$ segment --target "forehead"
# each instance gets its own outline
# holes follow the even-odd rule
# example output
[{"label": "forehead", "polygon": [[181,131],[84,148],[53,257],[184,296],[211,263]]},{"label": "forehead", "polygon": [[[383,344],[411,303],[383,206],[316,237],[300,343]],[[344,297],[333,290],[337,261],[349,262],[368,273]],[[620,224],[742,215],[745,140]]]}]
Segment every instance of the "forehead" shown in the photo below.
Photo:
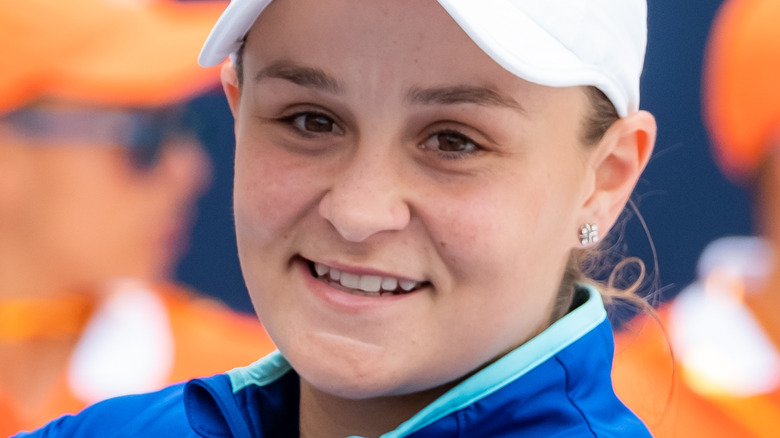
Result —
[{"label": "forehead", "polygon": [[498,66],[476,46],[435,0],[400,0],[396,1],[376,0],[275,0],[260,16],[248,34],[247,50],[258,50],[261,57],[304,56],[314,62],[330,63],[341,59],[352,67],[392,58],[394,62],[403,62],[405,70],[413,65],[439,63],[457,65],[467,59],[475,63]]},{"label": "forehead", "polygon": [[[409,106],[392,106],[410,103],[410,96],[438,89],[477,89],[497,97],[493,102],[502,101],[510,104],[497,106],[520,108],[522,113],[533,119],[555,118],[563,106],[581,115],[587,102],[582,87],[548,87],[526,81],[504,69],[476,45],[436,0],[274,0],[260,16],[248,33],[243,55],[242,76],[251,89],[268,68],[280,63],[290,63],[314,68],[325,74],[350,104],[364,109],[382,107],[385,113],[397,115]],[[256,98],[272,89],[279,90],[279,82],[263,81],[263,91],[249,92]],[[422,99],[429,103],[444,103],[435,99]]]},{"label": "forehead", "polygon": [[287,61],[318,68],[331,75],[343,89],[369,84],[374,88],[390,89],[396,87],[408,93],[409,89],[465,84],[498,91],[502,94],[526,101],[523,106],[533,105],[529,90],[542,87],[523,80],[498,65],[471,40],[435,0],[331,0],[326,2],[319,0],[275,0],[260,16],[248,34],[244,54],[244,75],[250,80],[270,64]]}]

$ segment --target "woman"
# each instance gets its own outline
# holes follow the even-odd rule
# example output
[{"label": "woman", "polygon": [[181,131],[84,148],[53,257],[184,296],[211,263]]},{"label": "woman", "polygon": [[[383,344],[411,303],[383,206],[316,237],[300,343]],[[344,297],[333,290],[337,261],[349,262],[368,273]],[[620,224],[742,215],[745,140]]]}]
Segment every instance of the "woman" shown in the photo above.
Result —
[{"label": "woman", "polygon": [[378,436],[650,436],[640,421],[615,398],[610,379],[612,336],[598,289],[578,274],[578,261],[616,221],[651,153],[656,131],[653,117],[638,109],[638,86],[645,46],[645,5],[643,1],[553,2],[489,1],[233,0],[214,29],[201,54],[201,64],[214,64],[233,54],[222,70],[223,87],[235,118],[236,149],[235,214],[241,264],[255,309],[280,351],[248,367],[138,398],[114,400],[49,426],[73,434],[78,424],[116,424],[122,434],[154,434],[166,427],[183,436],[302,436],[311,437]]}]

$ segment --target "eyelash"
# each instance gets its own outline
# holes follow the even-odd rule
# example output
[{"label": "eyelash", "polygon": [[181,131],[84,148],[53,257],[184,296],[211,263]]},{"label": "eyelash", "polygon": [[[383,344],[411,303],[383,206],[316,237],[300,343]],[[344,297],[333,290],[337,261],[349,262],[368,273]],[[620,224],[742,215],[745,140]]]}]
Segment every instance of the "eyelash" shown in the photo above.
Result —
[{"label": "eyelash", "polygon": [[[431,151],[435,153],[438,158],[445,160],[458,160],[467,158],[476,154],[484,150],[481,145],[468,136],[456,130],[450,129],[443,129],[429,133],[424,141],[419,144],[418,148],[425,151]],[[320,135],[324,135],[333,134],[333,127],[337,130],[336,134],[342,134],[343,132],[338,123],[330,116],[322,112],[314,111],[304,111],[285,116],[278,119],[281,123],[287,125],[299,135],[305,138],[312,139]],[[446,136],[448,140],[456,140],[464,144],[472,145],[471,149],[467,151],[444,151],[426,146],[426,143],[440,136]],[[331,130],[326,132],[309,131],[305,129],[305,126],[300,126],[298,120],[302,117],[309,117],[313,119],[319,119],[331,125]],[[307,121],[301,121],[304,125]],[[441,137],[437,140],[441,141]]]},{"label": "eyelash", "polygon": [[418,147],[423,150],[431,150],[426,144],[429,141],[439,136],[447,136],[449,141],[450,140],[456,139],[462,143],[472,145],[470,150],[466,151],[445,151],[438,148],[432,151],[440,158],[444,160],[461,160],[472,156],[484,150],[481,145],[468,136],[458,131],[450,129],[445,129],[433,132],[427,136],[425,141],[421,143]]},{"label": "eyelash", "polygon": [[[315,111],[303,111],[279,118],[278,121],[288,126],[298,134],[306,138],[315,138],[320,135],[334,134],[333,128],[337,129],[336,135],[344,132],[343,131],[332,117],[324,113]],[[297,120],[302,117],[307,117],[313,119],[325,119],[325,121],[331,125],[331,130],[326,132],[310,131],[305,129],[305,126],[298,126]],[[301,122],[305,125],[306,121]]]}]

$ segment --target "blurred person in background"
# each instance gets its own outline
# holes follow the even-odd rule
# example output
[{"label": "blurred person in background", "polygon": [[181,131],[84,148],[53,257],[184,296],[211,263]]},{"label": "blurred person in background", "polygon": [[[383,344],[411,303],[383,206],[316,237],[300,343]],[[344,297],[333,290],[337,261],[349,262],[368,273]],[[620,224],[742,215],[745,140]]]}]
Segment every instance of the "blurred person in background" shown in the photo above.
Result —
[{"label": "blurred person in background", "polygon": [[[780,68],[780,2],[773,0],[728,0],[723,3],[713,24],[705,58],[703,88],[703,111],[717,162],[726,176],[749,189],[753,202],[755,236],[720,238],[706,247],[697,265],[697,281],[686,288],[660,311],[666,336],[654,321],[640,321],[617,338],[614,372],[616,390],[619,396],[644,419],[657,438],[693,436],[756,438],[777,437],[780,432],[780,269],[776,261],[780,250]],[[712,216],[701,220],[718,220]]]},{"label": "blurred person in background", "polygon": [[186,102],[218,83],[218,69],[204,70],[195,63],[202,41],[226,3],[116,0],[29,0],[0,2],[0,143],[0,436],[40,426],[47,420],[109,396],[151,390],[169,383],[250,363],[274,348],[256,318],[237,314],[220,304],[167,281],[185,248],[195,202],[208,186],[211,177],[209,160],[186,119]]}]

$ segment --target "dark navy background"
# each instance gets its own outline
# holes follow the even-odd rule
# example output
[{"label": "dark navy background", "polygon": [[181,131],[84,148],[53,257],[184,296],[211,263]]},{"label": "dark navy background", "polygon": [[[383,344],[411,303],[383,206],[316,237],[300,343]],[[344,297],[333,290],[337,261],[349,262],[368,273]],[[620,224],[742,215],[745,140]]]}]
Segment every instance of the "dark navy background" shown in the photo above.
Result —
[{"label": "dark navy background", "polygon": [[[650,233],[649,238],[636,216],[627,222],[625,245],[627,254],[641,257],[652,272],[656,273],[650,241],[654,243],[657,254],[657,271],[667,299],[693,280],[696,261],[704,246],[719,236],[750,233],[750,216],[748,200],[743,190],[727,181],[719,172],[710,155],[708,139],[701,120],[700,97],[701,64],[709,26],[720,0],[649,0],[649,38],[645,69],[642,81],[642,108],[655,114],[659,128],[655,152],[645,173],[638,185],[634,198]],[[214,161],[214,185],[199,204],[199,216],[194,228],[191,249],[180,265],[177,274],[178,279],[205,293],[218,297],[236,309],[248,312],[252,310],[238,265],[231,207],[234,141],[231,118],[224,98],[217,89],[213,94],[199,99],[192,106],[201,119],[202,137]]]}]

